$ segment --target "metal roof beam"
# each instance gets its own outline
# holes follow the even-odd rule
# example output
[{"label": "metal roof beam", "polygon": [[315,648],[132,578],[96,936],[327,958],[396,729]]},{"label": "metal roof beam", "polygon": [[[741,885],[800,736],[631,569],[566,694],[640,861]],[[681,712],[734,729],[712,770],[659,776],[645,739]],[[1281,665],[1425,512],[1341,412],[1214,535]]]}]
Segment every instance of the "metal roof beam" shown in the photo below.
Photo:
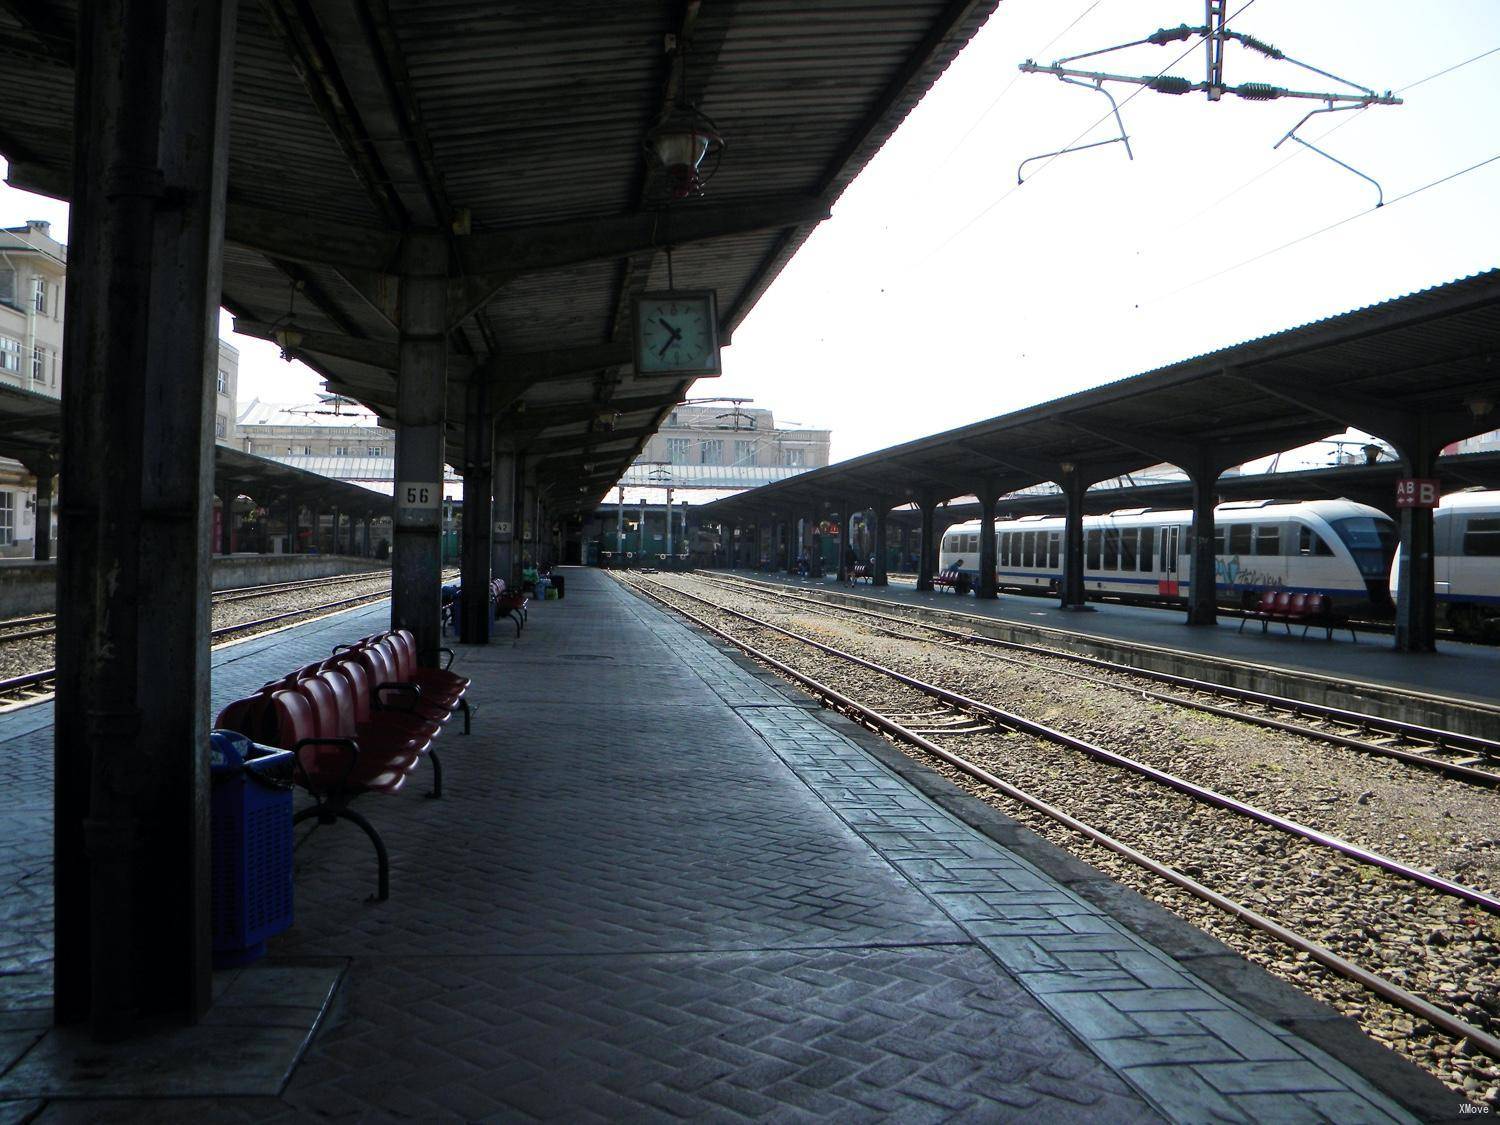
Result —
[{"label": "metal roof beam", "polygon": [[510,411],[507,417],[530,428],[540,430],[560,425],[584,423],[602,415],[617,415],[655,408],[665,401],[661,396],[603,401],[594,401]]},{"label": "metal roof beam", "polygon": [[1415,441],[1418,422],[1425,421],[1431,428],[1438,445],[1493,428],[1467,410],[1422,411],[1400,403],[1392,404],[1340,389],[1329,391],[1250,373],[1237,367],[1224,370],[1225,376],[1248,384],[1283,401],[1331,420],[1341,426],[1353,427],[1384,438],[1399,446],[1409,446]]},{"label": "metal roof beam", "polygon": [[231,201],[226,210],[225,240],[261,253],[304,264],[372,271],[388,274],[394,274],[402,240],[400,234],[390,230],[332,222]]},{"label": "metal roof beam", "polygon": [[768,229],[821,221],[831,214],[827,202],[819,197],[803,195],[716,206],[694,205],[674,209],[668,218],[657,212],[537,226],[469,236],[456,240],[465,277],[450,285],[450,319],[457,322],[486,304],[498,289],[518,276],[691,243],[738,236]]},{"label": "metal roof beam", "polygon": [[358,338],[337,334],[309,331],[291,326],[282,326],[236,316],[233,323],[235,332],[281,344],[278,334],[284,333],[286,337],[285,347],[288,352],[311,352],[393,372],[399,368],[398,344]]},{"label": "metal roof beam", "polygon": [[0,0],[0,8],[7,10],[40,45],[44,54],[54,61],[71,68],[75,63],[76,32],[65,24],[59,14],[44,0]]}]

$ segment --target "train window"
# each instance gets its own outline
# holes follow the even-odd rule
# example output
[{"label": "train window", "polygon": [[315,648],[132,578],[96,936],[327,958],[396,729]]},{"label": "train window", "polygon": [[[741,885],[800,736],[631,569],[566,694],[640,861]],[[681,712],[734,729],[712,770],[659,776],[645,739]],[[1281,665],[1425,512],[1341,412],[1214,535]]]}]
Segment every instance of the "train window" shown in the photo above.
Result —
[{"label": "train window", "polygon": [[1229,530],[1229,554],[1245,556],[1252,553],[1252,526],[1248,524],[1234,525]]},{"label": "train window", "polygon": [[1086,532],[1086,551],[1087,555],[1086,570],[1097,571],[1101,566],[1101,531],[1094,529]]},{"label": "train window", "polygon": [[1036,553],[1038,533],[1034,532],[1026,532],[1023,550],[1024,554],[1023,565],[1029,568],[1037,565]]},{"label": "train window", "polygon": [[1057,532],[1049,532],[1048,565],[1050,569],[1058,569],[1060,560],[1060,548],[1061,534]]},{"label": "train window", "polygon": [[1215,555],[1225,555],[1228,553],[1227,546],[1227,528],[1220,526],[1215,529]]},{"label": "train window", "polygon": [[972,552],[977,552],[980,547],[980,537],[978,533],[968,536],[969,544],[969,550]]},{"label": "train window", "polygon": [[1117,570],[1119,566],[1120,536],[1119,530],[1115,528],[1105,528],[1104,532],[1103,551],[1103,569],[1110,571]]},{"label": "train window", "polygon": [[1138,529],[1134,528],[1121,529],[1120,536],[1121,545],[1120,560],[1120,570],[1130,572],[1137,570],[1137,547],[1139,539]]},{"label": "train window", "polygon": [[1298,554],[1305,556],[1311,556],[1331,557],[1334,553],[1326,540],[1310,527],[1303,526],[1298,528]]},{"label": "train window", "polygon": [[1280,544],[1281,530],[1278,525],[1256,525],[1254,529],[1254,553],[1259,556],[1279,556],[1281,552]]},{"label": "train window", "polygon": [[1467,556],[1500,557],[1500,518],[1471,518],[1465,529],[1463,541],[1463,554]]},{"label": "train window", "polygon": [[1139,569],[1143,571],[1150,571],[1154,569],[1155,544],[1155,528],[1148,527],[1140,529],[1139,564]]}]

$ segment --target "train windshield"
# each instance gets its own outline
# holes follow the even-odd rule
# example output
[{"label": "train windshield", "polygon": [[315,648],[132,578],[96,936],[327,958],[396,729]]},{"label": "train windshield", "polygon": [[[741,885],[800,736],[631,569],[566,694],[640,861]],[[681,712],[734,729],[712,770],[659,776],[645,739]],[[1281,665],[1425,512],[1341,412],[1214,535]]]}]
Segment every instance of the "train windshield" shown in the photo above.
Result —
[{"label": "train windshield", "polygon": [[1369,577],[1387,576],[1398,544],[1398,533],[1391,521],[1367,516],[1356,516],[1330,520],[1330,524],[1336,534],[1350,552],[1362,575]]}]

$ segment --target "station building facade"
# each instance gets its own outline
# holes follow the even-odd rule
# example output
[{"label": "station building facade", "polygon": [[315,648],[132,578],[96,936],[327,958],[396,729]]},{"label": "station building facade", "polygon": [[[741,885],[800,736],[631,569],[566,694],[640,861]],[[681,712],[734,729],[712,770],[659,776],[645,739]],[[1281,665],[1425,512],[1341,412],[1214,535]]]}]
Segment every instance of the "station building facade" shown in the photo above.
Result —
[{"label": "station building facade", "polygon": [[[0,228],[0,384],[58,400],[61,396],[67,246],[52,237],[50,222],[30,219],[19,227]],[[0,457],[0,558],[32,558],[37,530],[37,467]],[[239,359],[238,349],[220,340],[215,374],[215,435],[217,443],[233,446]],[[54,495],[52,539],[55,543],[57,506]]]}]

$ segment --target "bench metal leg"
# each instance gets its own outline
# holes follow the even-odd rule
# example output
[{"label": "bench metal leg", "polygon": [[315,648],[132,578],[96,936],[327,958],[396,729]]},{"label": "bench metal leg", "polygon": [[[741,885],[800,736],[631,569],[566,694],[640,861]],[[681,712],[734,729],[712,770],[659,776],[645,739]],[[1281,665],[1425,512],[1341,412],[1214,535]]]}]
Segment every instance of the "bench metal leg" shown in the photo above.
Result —
[{"label": "bench metal leg", "polygon": [[428,757],[432,765],[434,774],[433,788],[425,796],[435,799],[442,799],[442,782],[443,774],[441,762],[436,750],[428,750]]},{"label": "bench metal leg", "polygon": [[464,735],[469,735],[471,727],[471,713],[469,704],[466,697],[461,696],[459,700],[460,707],[463,714],[464,724]]},{"label": "bench metal leg", "polygon": [[346,807],[335,808],[324,804],[317,804],[294,815],[293,825],[316,816],[320,824],[331,824],[336,819],[347,819],[360,827],[375,846],[377,861],[377,894],[365,900],[371,902],[385,902],[389,896],[389,867],[387,851],[382,839],[367,819],[357,812]]}]

